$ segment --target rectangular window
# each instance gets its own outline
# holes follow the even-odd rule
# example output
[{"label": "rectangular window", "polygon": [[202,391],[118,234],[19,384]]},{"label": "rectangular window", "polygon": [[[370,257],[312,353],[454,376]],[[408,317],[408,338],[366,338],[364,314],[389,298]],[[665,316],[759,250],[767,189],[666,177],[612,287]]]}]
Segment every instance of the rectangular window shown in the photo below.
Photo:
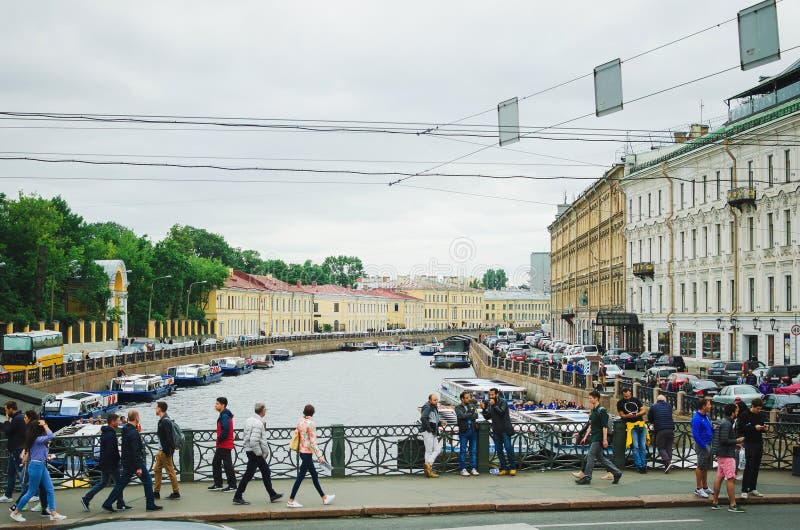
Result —
[{"label": "rectangular window", "polygon": [[685,288],[685,284],[681,283],[680,285],[681,305],[681,312],[686,312]]},{"label": "rectangular window", "polygon": [[648,286],[648,304],[649,312],[652,313],[653,311],[653,294],[652,285]]},{"label": "rectangular window", "polygon": [[717,279],[716,284],[716,312],[718,313],[722,312],[721,297],[721,281]]},{"label": "rectangular window", "polygon": [[791,182],[791,169],[790,150],[788,149],[784,151],[784,164],[785,182],[787,183]]},{"label": "rectangular window", "polygon": [[730,280],[729,296],[730,304],[730,311],[734,311],[738,310],[738,307],[734,307],[735,293],[735,280]]},{"label": "rectangular window", "polygon": [[629,202],[629,222],[632,222],[633,220],[633,199],[630,199]]},{"label": "rectangular window", "polygon": [[752,217],[748,217],[748,250],[753,252],[754,248],[754,217],[750,216]]},{"label": "rectangular window", "polygon": [[692,179],[691,186],[691,203],[692,207],[696,207],[696,181]]},{"label": "rectangular window", "polygon": [[639,293],[640,307],[639,312],[640,314],[643,313],[644,306],[643,303],[643,289],[640,285],[639,289]]},{"label": "rectangular window", "polygon": [[708,289],[708,282],[704,280],[703,285],[703,301],[705,309],[705,312],[709,312],[710,308],[709,306]]},{"label": "rectangular window", "polygon": [[703,333],[702,336],[703,343],[702,344],[702,357],[705,359],[719,359],[721,350],[721,337],[720,333]]},{"label": "rectangular window", "polygon": [[629,262],[632,263],[633,263],[633,241],[629,242]]},{"label": "rectangular window", "polygon": [[792,311],[792,275],[785,275],[785,297],[786,311]]},{"label": "rectangular window", "polygon": [[773,155],[768,155],[767,159],[768,165],[768,186],[771,187],[774,185],[774,174],[773,159]]},{"label": "rectangular window", "polygon": [[659,312],[663,312],[663,285],[659,285],[658,288],[658,294],[659,300],[658,304]]},{"label": "rectangular window", "polygon": [[752,277],[748,279],[748,283],[749,301],[748,299],[750,313],[755,311],[755,281]]},{"label": "rectangular window", "polygon": [[683,209],[685,203],[684,200],[684,185],[683,181],[680,185],[680,202],[679,209]]},{"label": "rectangular window", "polygon": [[680,352],[681,356],[686,357],[696,357],[696,332],[680,332]]},{"label": "rectangular window", "polygon": [[658,261],[661,262],[662,260],[662,250],[663,238],[662,236],[658,236]]},{"label": "rectangular window", "polygon": [[774,236],[773,217],[773,213],[767,213],[767,225],[768,231],[767,236],[767,248],[772,248],[774,245]]},{"label": "rectangular window", "polygon": [[785,224],[785,241],[784,243],[786,246],[791,245],[792,239],[792,230],[791,215],[791,211],[787,209],[788,210],[784,210]]},{"label": "rectangular window", "polygon": [[652,262],[652,238],[648,238],[648,261],[651,262]]},{"label": "rectangular window", "polygon": [[703,178],[702,185],[702,192],[701,203],[704,205],[707,199],[707,180],[708,180],[706,175],[703,175],[702,180]]},{"label": "rectangular window", "polygon": [[336,301],[333,305],[333,312],[339,312],[339,303],[337,302]]},{"label": "rectangular window", "polygon": [[715,255],[721,255],[721,224],[716,224],[715,227],[716,232],[715,233]]},{"label": "rectangular window", "polygon": [[685,233],[682,231],[680,234],[681,259],[685,259]]},{"label": "rectangular window", "polygon": [[774,277],[767,277],[768,283],[768,310],[771,312],[775,311],[774,298]]},{"label": "rectangular window", "polygon": [[658,215],[660,216],[662,213],[662,191],[660,190],[658,190]]},{"label": "rectangular window", "polygon": [[647,207],[647,216],[648,218],[652,216],[652,194],[648,192]]},{"label": "rectangular window", "polygon": [[697,283],[693,281],[692,286],[692,312],[696,314],[698,307],[698,300]]},{"label": "rectangular window", "polygon": [[719,200],[721,196],[721,184],[720,171],[716,171],[716,192],[715,197],[716,195],[716,200]]},{"label": "rectangular window", "polygon": [[696,258],[697,256],[697,230],[693,228],[691,233],[692,239],[692,256],[691,254],[692,259]]},{"label": "rectangular window", "polygon": [[748,170],[748,187],[753,189],[754,183],[753,164],[753,160],[747,162]]},{"label": "rectangular window", "polygon": [[643,255],[642,248],[643,242],[644,241],[640,240],[638,242],[638,254],[637,258],[639,262],[643,261]]}]

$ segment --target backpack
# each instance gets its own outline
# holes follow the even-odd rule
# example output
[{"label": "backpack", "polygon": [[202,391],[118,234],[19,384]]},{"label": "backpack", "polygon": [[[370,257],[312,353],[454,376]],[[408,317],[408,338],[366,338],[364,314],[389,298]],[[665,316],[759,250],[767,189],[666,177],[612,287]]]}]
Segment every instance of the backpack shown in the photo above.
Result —
[{"label": "backpack", "polygon": [[604,407],[600,406],[600,409],[606,412],[608,418],[606,423],[607,433],[607,441],[611,442],[613,438],[614,430],[614,422],[611,416]]},{"label": "backpack", "polygon": [[182,430],[178,424],[174,420],[170,418],[170,425],[172,430],[173,440],[174,444],[177,449],[182,449],[184,445],[185,441],[185,436]]}]

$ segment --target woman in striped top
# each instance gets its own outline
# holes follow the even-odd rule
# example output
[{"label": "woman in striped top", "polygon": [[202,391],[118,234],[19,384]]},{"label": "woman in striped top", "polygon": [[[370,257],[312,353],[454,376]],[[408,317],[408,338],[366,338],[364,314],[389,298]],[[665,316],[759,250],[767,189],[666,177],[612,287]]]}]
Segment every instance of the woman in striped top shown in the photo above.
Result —
[{"label": "woman in striped top", "polygon": [[295,497],[300,486],[307,472],[311,475],[312,481],[317,491],[321,497],[325,506],[331,504],[336,495],[326,495],[323,491],[318,480],[318,475],[313,460],[313,456],[316,456],[320,463],[324,463],[324,457],[317,444],[316,428],[313,419],[315,410],[313,406],[309,404],[304,407],[303,414],[303,418],[298,422],[296,429],[299,435],[299,448],[298,450],[301,461],[296,480],[292,489],[290,497],[286,505],[291,508],[302,508],[301,504],[295,501]]}]

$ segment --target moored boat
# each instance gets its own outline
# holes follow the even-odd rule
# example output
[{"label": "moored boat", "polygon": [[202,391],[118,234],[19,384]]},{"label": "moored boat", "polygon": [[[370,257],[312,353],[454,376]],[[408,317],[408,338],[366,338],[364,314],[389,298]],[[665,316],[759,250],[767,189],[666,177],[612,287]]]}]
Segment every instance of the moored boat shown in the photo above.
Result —
[{"label": "moored boat", "polygon": [[218,366],[221,370],[223,376],[239,376],[253,371],[254,365],[252,358],[234,357],[224,357],[211,360],[212,366]]},{"label": "moored boat", "polygon": [[364,349],[377,349],[378,347],[378,343],[374,341],[366,341],[362,343],[363,350]]},{"label": "moored boat", "polygon": [[273,360],[276,361],[287,361],[293,358],[293,353],[291,349],[278,348],[271,352]]},{"label": "moored boat", "polygon": [[173,377],[177,386],[204,386],[221,380],[222,376],[222,372],[220,366],[212,366],[204,364],[189,364],[172,367],[167,370],[167,375]]},{"label": "moored boat", "polygon": [[435,368],[467,368],[471,366],[471,360],[469,354],[465,353],[446,352],[435,353],[430,363],[430,365]]},{"label": "moored boat", "polygon": [[444,378],[441,383],[439,390],[442,402],[451,405],[456,405],[460,403],[460,395],[462,391],[469,391],[477,401],[488,400],[488,394],[490,389],[497,388],[500,395],[508,402],[524,401],[527,393],[525,388],[507,383],[501,380],[493,379],[465,378]]},{"label": "moored boat", "polygon": [[251,356],[253,363],[255,369],[266,369],[274,367],[274,362],[271,354],[256,354]]},{"label": "moored boat", "polygon": [[54,432],[79,420],[90,420],[114,411],[118,408],[116,392],[65,392],[56,395],[44,404],[42,417]]},{"label": "moored boat", "polygon": [[175,380],[171,376],[133,374],[124,376],[116,377],[111,380],[111,390],[117,392],[117,398],[119,403],[137,402],[150,402],[166,396],[173,392],[175,385]]},{"label": "moored boat", "polygon": [[363,343],[349,342],[345,342],[339,346],[339,351],[359,351],[364,349]]},{"label": "moored boat", "polygon": [[434,342],[426,344],[420,346],[419,351],[420,355],[427,356],[432,356],[435,354],[443,351],[443,344],[438,342],[434,337]]},{"label": "moored boat", "polygon": [[378,350],[382,352],[398,352],[403,350],[404,348],[398,344],[382,342],[378,342]]}]

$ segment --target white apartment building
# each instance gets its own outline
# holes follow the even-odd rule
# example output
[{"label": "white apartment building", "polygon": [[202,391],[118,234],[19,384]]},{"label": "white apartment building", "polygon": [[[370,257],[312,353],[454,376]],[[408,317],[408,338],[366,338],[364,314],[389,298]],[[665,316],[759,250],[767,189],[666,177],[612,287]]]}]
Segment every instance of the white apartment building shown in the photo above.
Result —
[{"label": "white apartment building", "polygon": [[626,157],[626,172],[621,184],[627,201],[626,236],[626,305],[629,312],[636,313],[643,328],[644,350],[669,352],[702,361],[757,359],[769,365],[800,362],[792,326],[800,320],[800,245],[800,216],[800,175],[797,170],[800,132],[800,60],[783,72],[729,99],[729,121],[710,134],[705,126],[693,125],[688,135],[676,133],[674,146]]}]

